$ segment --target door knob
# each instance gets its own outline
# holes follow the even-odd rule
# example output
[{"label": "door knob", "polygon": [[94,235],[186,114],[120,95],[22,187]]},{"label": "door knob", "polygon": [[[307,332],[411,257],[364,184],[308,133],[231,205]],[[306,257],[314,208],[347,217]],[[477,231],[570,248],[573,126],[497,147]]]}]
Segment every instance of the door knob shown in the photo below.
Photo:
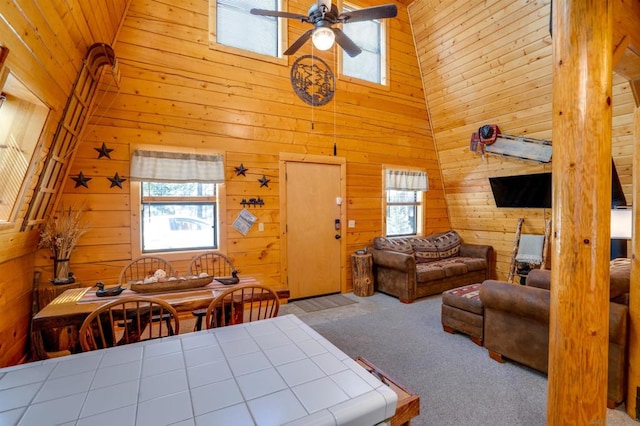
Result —
[{"label": "door knob", "polygon": [[340,234],[336,234],[335,237],[336,240],[338,240],[342,237],[341,236]]}]

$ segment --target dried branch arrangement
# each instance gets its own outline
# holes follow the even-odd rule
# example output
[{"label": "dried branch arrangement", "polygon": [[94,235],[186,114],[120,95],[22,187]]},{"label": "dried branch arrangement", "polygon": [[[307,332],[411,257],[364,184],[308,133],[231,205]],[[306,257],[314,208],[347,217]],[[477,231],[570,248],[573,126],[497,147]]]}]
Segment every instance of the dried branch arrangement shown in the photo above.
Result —
[{"label": "dried branch arrangement", "polygon": [[83,211],[82,207],[76,210],[72,205],[65,209],[64,203],[60,210],[46,221],[43,229],[40,234],[39,248],[48,248],[51,252],[56,266],[55,279],[67,279],[69,272],[69,261],[72,250],[73,251],[82,235],[88,230],[88,224],[81,221]]}]

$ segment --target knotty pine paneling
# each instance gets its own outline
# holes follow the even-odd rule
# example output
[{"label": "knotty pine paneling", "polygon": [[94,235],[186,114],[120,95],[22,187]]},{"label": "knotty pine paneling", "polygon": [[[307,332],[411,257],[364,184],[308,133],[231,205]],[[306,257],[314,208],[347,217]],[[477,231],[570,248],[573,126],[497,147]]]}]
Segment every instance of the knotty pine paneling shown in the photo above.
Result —
[{"label": "knotty pine paneling", "polygon": [[[492,244],[496,251],[497,278],[507,278],[518,217],[525,217],[524,233],[543,233],[545,218],[551,218],[551,211],[543,209],[516,209],[496,208],[488,181],[488,177],[551,171],[551,164],[543,165],[488,155],[483,158],[469,151],[470,134],[483,124],[498,123],[502,133],[545,139],[551,139],[551,99],[552,95],[551,40],[549,33],[549,0],[524,2],[514,0],[495,1],[459,0],[444,2],[436,0],[416,0],[409,7],[411,19],[442,176],[446,206],[452,228],[459,230],[465,241]],[[629,205],[632,199],[631,166],[633,147],[633,97],[628,84],[624,79],[614,75],[613,102],[613,156]]]},{"label": "knotty pine paneling", "polygon": [[[0,228],[0,278],[0,304],[3,308],[3,320],[0,326],[0,366],[10,365],[22,360],[27,350],[34,271],[42,269],[34,267],[36,260],[44,267],[53,268],[47,255],[41,250],[36,256],[38,231],[18,232],[33,192],[46,155],[73,84],[82,66],[82,61],[88,47],[95,42],[113,43],[128,4],[128,0],[110,0],[99,2],[84,0],[9,0],[0,4],[0,43],[10,49],[5,67],[51,109],[37,147],[29,178],[26,183],[24,202],[18,206],[16,221]],[[41,279],[45,280],[51,277],[51,272],[45,272]],[[97,238],[90,234],[88,238]]]},{"label": "knotty pine paneling", "polygon": [[[406,6],[400,5],[398,17],[389,21],[389,87],[384,88],[338,77],[335,52],[318,53],[335,71],[337,87],[334,98],[328,105],[313,108],[299,100],[290,86],[290,64],[300,55],[311,53],[310,42],[296,56],[283,61],[284,65],[210,49],[208,37],[208,1],[172,1],[132,0],[115,47],[122,77],[118,87],[103,84],[95,112],[71,168],[72,176],[80,171],[92,178],[88,188],[76,188],[72,181],[64,184],[64,200],[70,202],[86,201],[89,213],[87,217],[98,226],[84,237],[72,261],[72,268],[83,280],[114,282],[121,266],[135,251],[128,233],[131,225],[126,216],[130,208],[128,180],[122,188],[110,188],[107,178],[117,173],[127,179],[130,147],[139,143],[173,147],[205,147],[224,154],[226,170],[224,228],[226,237],[220,244],[243,275],[262,274],[270,284],[281,285],[286,277],[280,277],[282,257],[280,237],[279,153],[291,153],[333,156],[334,143],[338,154],[347,160],[347,192],[343,206],[347,209],[347,217],[356,221],[356,228],[342,228],[346,243],[347,287],[351,288],[350,253],[363,247],[382,231],[382,164],[427,168],[431,180],[425,228],[443,231],[448,225],[443,187],[432,137]],[[260,196],[265,202],[265,206],[249,208],[266,227],[262,233],[255,227],[243,237],[230,226],[241,209],[240,200]],[[297,21],[288,21],[289,41],[308,28]],[[114,149],[111,160],[98,158],[94,149],[104,143]],[[309,3],[289,1],[289,10],[307,11]],[[246,176],[236,176],[233,169],[241,163],[249,169]],[[175,261],[186,265],[192,254],[184,254]],[[261,187],[258,181],[264,174],[270,181],[267,187]],[[100,234],[113,233],[101,242]],[[47,260],[43,257],[36,258],[41,266]]]}]

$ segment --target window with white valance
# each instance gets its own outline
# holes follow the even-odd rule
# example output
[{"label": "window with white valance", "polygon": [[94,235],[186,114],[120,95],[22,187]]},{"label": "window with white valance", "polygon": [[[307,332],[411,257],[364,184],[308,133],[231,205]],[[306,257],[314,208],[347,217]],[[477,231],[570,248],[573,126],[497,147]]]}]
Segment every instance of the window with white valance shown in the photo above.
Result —
[{"label": "window with white valance", "polygon": [[423,204],[424,194],[428,189],[428,178],[426,172],[415,170],[386,169],[384,175],[384,186],[386,194],[385,214],[386,232],[386,236],[394,236],[417,235],[422,231]]},{"label": "window with white valance", "polygon": [[387,190],[396,190],[427,191],[429,190],[427,173],[422,171],[404,170],[385,170],[385,181]]},{"label": "window with white valance", "polygon": [[222,155],[209,155],[189,153],[136,150],[132,155],[130,170],[130,178],[134,181],[157,182],[193,182],[216,183],[224,183],[224,164]]},{"label": "window with white valance", "polygon": [[140,253],[169,252],[218,249],[220,227],[219,194],[220,187],[224,182],[224,163],[222,155],[171,152],[144,150],[135,150],[132,156],[130,167],[130,180],[140,183],[134,187],[139,188],[140,214],[131,218],[139,221],[140,237]]}]

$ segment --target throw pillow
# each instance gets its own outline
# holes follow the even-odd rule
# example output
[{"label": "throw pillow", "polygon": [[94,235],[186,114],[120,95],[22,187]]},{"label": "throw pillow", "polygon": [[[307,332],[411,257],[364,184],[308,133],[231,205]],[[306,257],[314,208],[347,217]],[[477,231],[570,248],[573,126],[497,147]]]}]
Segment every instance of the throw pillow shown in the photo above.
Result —
[{"label": "throw pillow", "polygon": [[446,232],[435,234],[430,237],[436,246],[439,253],[440,259],[444,259],[460,255],[459,254],[461,241],[459,234],[455,230],[451,230]]},{"label": "throw pillow", "polygon": [[410,239],[406,238],[397,238],[375,237],[373,243],[374,241],[374,248],[381,250],[393,251],[408,254],[413,254],[413,250]]},{"label": "throw pillow", "polygon": [[431,239],[427,238],[413,238],[411,242],[414,251],[414,255],[417,263],[425,263],[434,262],[440,260],[440,256],[437,248],[435,244]]}]

